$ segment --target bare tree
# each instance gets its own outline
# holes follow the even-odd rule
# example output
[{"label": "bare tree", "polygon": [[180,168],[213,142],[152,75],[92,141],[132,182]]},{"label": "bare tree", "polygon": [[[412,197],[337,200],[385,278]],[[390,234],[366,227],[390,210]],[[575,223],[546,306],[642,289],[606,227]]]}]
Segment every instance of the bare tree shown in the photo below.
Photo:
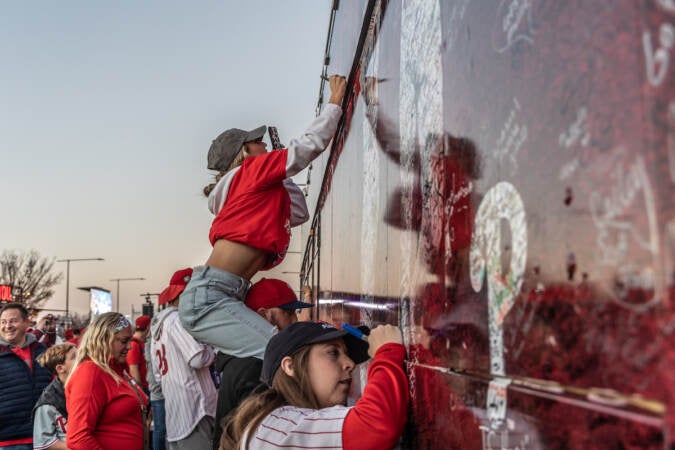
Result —
[{"label": "bare tree", "polygon": [[71,324],[69,324],[70,328],[77,328],[82,329],[88,326],[90,320],[89,313],[82,313],[70,312],[69,316]]},{"label": "bare tree", "polygon": [[0,258],[0,280],[7,285],[11,285],[14,289],[15,296],[14,300],[21,303],[28,308],[37,308],[54,294],[53,287],[61,281],[62,273],[52,274],[54,259],[43,257],[35,250],[24,252],[4,250]]}]

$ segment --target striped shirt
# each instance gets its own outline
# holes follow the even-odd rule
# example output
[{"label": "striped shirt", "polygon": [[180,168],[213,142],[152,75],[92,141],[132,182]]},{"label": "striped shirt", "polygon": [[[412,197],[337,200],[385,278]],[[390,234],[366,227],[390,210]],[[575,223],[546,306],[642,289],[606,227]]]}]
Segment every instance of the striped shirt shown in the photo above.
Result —
[{"label": "striped shirt", "polygon": [[211,347],[198,342],[184,329],[179,320],[177,307],[169,307],[153,318],[151,326],[152,338],[152,366],[156,379],[160,380],[165,402],[166,423],[171,425],[166,427],[166,437],[169,442],[175,442],[186,438],[194,429],[203,417],[215,417],[217,394],[208,366],[214,361],[215,353]]},{"label": "striped shirt", "polygon": [[262,422],[249,442],[248,450],[295,449],[342,449],[342,430],[345,417],[352,408],[339,405],[318,410],[302,408],[291,406],[282,406],[272,411]]}]

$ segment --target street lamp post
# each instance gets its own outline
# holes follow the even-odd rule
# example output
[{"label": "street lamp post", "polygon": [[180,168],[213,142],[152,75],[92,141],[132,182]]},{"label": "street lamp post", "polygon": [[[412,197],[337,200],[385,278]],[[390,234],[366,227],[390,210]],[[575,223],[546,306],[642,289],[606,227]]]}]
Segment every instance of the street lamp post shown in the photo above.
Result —
[{"label": "street lamp post", "polygon": [[116,310],[119,314],[119,299],[120,301],[119,292],[119,287],[120,281],[131,281],[135,280],[139,281],[141,280],[145,280],[145,278],[141,277],[134,277],[132,278],[120,278],[110,279],[110,281],[114,281],[117,283],[116,286]]},{"label": "street lamp post", "polygon": [[66,262],[67,264],[66,290],[66,322],[68,322],[69,314],[69,282],[70,262],[85,261],[104,261],[104,258],[77,258],[75,259],[71,258],[69,259],[63,259],[55,261],[57,262]]}]

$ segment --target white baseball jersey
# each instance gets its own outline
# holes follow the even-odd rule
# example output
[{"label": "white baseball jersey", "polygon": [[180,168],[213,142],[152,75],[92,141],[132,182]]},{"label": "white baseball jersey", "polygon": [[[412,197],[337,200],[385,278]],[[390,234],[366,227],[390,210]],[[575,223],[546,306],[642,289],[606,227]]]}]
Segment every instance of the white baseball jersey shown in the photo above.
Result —
[{"label": "white baseball jersey", "polygon": [[194,429],[204,416],[215,417],[217,393],[208,368],[215,358],[215,353],[211,347],[198,342],[182,327],[178,315],[178,308],[168,307],[153,318],[151,325],[152,341],[152,365],[155,376],[161,383],[162,391],[165,398],[166,434],[168,442],[175,442],[186,438]]},{"label": "white baseball jersey", "polygon": [[[283,448],[291,448],[306,449],[310,448],[331,449],[342,449],[342,430],[345,417],[352,408],[339,405],[318,410],[286,406],[279,407],[266,416],[256,430],[249,443],[248,450],[267,450]],[[243,444],[240,450],[245,450]],[[246,435],[242,443],[246,442]]]},{"label": "white baseball jersey", "polygon": [[66,431],[67,419],[53,406],[49,404],[44,404],[36,409],[34,419],[33,444],[33,448],[38,450],[47,449],[59,440],[66,442]]}]

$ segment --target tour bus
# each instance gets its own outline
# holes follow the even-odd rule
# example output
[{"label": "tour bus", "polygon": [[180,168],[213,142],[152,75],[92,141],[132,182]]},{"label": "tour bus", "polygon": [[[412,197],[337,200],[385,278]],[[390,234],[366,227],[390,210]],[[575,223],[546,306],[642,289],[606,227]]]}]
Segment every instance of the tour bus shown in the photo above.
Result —
[{"label": "tour bus", "polygon": [[[323,76],[339,73],[349,75],[343,117],[330,149],[307,172],[307,196],[312,219],[302,228],[304,255],[299,277],[308,297],[318,305],[315,318],[339,324],[398,324],[404,332],[411,399],[410,420],[400,448],[423,449],[669,449],[675,444],[675,82],[670,62],[675,42],[675,0],[616,0],[604,2],[575,0],[335,0],[328,29]],[[321,83],[317,111],[327,102],[327,82]]]}]

